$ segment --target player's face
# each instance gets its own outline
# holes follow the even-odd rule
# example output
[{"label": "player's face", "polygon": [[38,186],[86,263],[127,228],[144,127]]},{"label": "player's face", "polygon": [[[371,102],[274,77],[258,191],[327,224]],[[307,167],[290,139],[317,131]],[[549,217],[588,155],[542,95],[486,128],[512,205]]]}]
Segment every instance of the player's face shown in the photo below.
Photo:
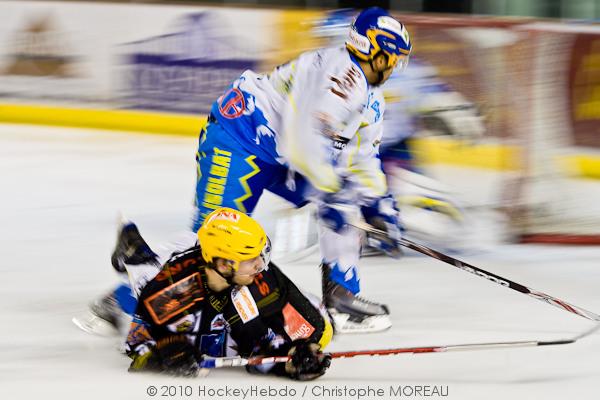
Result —
[{"label": "player's face", "polygon": [[369,83],[374,85],[379,86],[386,82],[389,78],[393,72],[396,65],[397,59],[395,61],[392,65],[389,65],[389,61],[387,56],[383,54],[379,54],[373,61],[371,65],[373,70],[375,74],[372,81],[369,81]]},{"label": "player's face", "polygon": [[380,84],[382,84],[386,82],[394,71],[394,69],[392,66],[391,68],[387,68],[383,70],[383,76]]},{"label": "player's face", "polygon": [[233,282],[238,285],[250,285],[253,281],[256,276],[265,269],[266,265],[263,256],[258,256],[252,259],[239,262],[238,270],[234,273]]},{"label": "player's face", "polygon": [[382,69],[383,76],[381,81],[380,85],[386,82],[395,71],[399,73],[404,71],[408,64],[409,56],[399,56],[401,57],[396,57],[390,61],[386,57],[386,65]]}]

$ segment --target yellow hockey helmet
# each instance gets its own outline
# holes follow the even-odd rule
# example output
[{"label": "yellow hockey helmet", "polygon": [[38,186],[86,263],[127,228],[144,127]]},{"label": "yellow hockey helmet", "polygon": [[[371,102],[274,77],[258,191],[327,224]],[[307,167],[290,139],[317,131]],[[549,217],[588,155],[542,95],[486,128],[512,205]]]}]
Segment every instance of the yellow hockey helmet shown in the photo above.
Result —
[{"label": "yellow hockey helmet", "polygon": [[212,263],[215,258],[221,258],[233,262],[233,269],[237,272],[240,262],[261,256],[266,267],[270,260],[271,244],[265,232],[259,223],[251,217],[240,211],[229,208],[219,208],[208,215],[198,231],[198,237],[203,257],[206,262]]}]

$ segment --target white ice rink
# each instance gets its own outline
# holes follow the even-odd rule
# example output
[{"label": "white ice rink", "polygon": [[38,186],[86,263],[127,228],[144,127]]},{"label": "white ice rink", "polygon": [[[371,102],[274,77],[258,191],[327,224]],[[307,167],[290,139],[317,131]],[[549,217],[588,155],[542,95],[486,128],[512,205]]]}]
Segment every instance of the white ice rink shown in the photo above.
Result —
[{"label": "white ice rink", "polygon": [[[219,370],[202,379],[181,379],[127,373],[129,360],[117,351],[118,341],[86,334],[71,324],[71,318],[84,310],[90,300],[110,288],[117,278],[108,261],[115,237],[117,213],[121,211],[136,222],[151,245],[169,239],[169,235],[187,227],[194,187],[196,139],[188,138],[6,125],[0,125],[0,302],[0,399],[150,399],[148,385],[158,387],[158,398],[164,398],[162,385],[176,386],[176,390],[193,390],[192,395],[165,396],[172,398],[200,398],[199,389],[251,389],[253,384],[263,388],[296,389],[296,395],[263,397],[275,399],[292,398],[355,399],[322,392],[326,390],[383,389],[384,395],[369,398],[390,398],[390,386],[436,386],[455,400],[478,399],[600,399],[600,337],[597,333],[575,344],[531,348],[334,360],[326,377],[307,384],[268,377],[249,376],[242,370]],[[594,325],[590,322],[427,257],[410,255],[399,261],[382,258],[366,259],[361,270],[365,296],[389,304],[395,326],[381,334],[338,336],[330,345],[332,351],[515,340],[549,340],[567,338]],[[499,245],[485,251],[460,256],[477,266],[596,312],[600,312],[600,248],[581,248]],[[314,254],[299,262],[281,265],[283,270],[302,287],[319,294],[318,256]],[[406,389],[399,398],[423,398]],[[213,398],[244,398],[240,396],[214,396]]]}]

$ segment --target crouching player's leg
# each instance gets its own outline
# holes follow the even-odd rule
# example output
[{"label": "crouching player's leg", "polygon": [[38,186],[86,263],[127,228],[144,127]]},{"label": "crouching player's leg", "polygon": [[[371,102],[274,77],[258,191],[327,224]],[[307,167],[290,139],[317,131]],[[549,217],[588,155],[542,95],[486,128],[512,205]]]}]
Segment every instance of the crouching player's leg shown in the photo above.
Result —
[{"label": "crouching player's leg", "polygon": [[91,303],[88,312],[81,316],[73,318],[73,322],[84,331],[104,336],[111,335],[117,332],[123,336],[127,335],[133,314],[137,305],[137,299],[142,289],[160,270],[162,263],[174,253],[184,250],[196,243],[196,235],[192,232],[184,231],[175,237],[168,243],[157,247],[155,252],[142,237],[136,225],[130,221],[123,221],[118,230],[117,241],[111,257],[112,265],[120,277],[121,282],[107,293],[98,298]]},{"label": "crouching player's leg", "polygon": [[152,250],[141,236],[137,227],[134,223],[126,221],[119,226],[116,245],[111,257],[111,263],[121,278],[121,282],[107,293],[92,302],[87,313],[80,317],[73,318],[73,322],[84,331],[101,335],[110,335],[116,331],[122,335],[127,335],[132,316],[137,305],[137,294],[140,288],[158,273],[160,265],[158,255]]}]

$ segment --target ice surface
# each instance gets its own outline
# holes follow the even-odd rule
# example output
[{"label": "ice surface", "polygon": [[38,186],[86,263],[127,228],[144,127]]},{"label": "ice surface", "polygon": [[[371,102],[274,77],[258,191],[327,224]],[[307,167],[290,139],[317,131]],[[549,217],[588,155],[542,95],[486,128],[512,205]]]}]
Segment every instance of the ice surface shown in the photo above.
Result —
[{"label": "ice surface", "polygon": [[[168,397],[199,398],[198,387],[217,389],[262,387],[296,389],[296,395],[284,398],[303,398],[337,398],[333,395],[321,394],[323,389],[383,389],[386,395],[369,398],[391,398],[390,386],[442,386],[450,399],[597,399],[600,376],[600,338],[598,333],[573,345],[409,356],[365,357],[334,361],[329,373],[320,380],[306,384],[268,377],[249,375],[242,370],[214,370],[208,378],[191,380],[127,373],[128,359],[117,352],[118,340],[96,337],[79,331],[70,319],[84,310],[89,301],[109,288],[117,279],[109,263],[119,211],[136,222],[151,245],[158,244],[188,225],[194,189],[196,139],[189,138],[11,125],[0,125],[0,227],[0,297],[0,399],[149,399],[147,387],[154,384],[162,395],[161,385],[190,386],[194,394]],[[389,304],[395,326],[381,334],[338,336],[329,347],[332,351],[495,341],[567,338],[591,326],[591,322],[481,279],[430,258],[411,254],[399,261],[382,258],[365,259],[361,271],[365,296]],[[462,256],[475,265],[596,312],[600,312],[600,248],[543,247],[498,245],[487,251]],[[281,266],[286,273],[302,287],[319,294],[318,256],[314,253],[303,260]],[[464,181],[478,184],[469,171],[463,169]]]}]

